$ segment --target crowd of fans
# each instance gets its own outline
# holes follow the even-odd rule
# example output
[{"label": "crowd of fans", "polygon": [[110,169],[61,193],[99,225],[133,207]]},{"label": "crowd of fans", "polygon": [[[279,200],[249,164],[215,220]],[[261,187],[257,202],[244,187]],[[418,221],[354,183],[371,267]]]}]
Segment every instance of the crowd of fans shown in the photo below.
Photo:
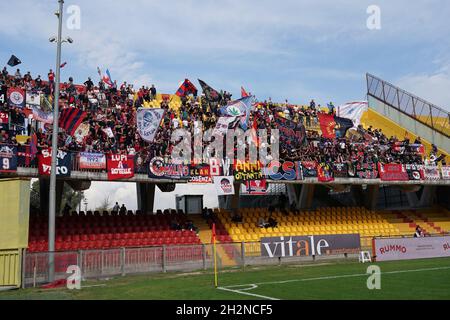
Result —
[{"label": "crowd of fans", "polygon": [[[201,122],[203,130],[214,128],[220,116],[220,106],[228,103],[232,97],[230,93],[221,92],[219,102],[208,102],[204,95],[197,97],[182,97],[180,105],[176,108],[170,108],[170,96],[160,102],[160,107],[166,110],[163,120],[153,143],[144,142],[136,130],[136,110],[144,104],[155,100],[157,95],[156,86],[136,88],[125,82],[119,86],[115,81],[112,87],[106,86],[102,80],[96,86],[89,77],[82,85],[75,85],[73,79],[69,78],[68,82],[64,82],[61,86],[60,108],[78,108],[88,113],[85,122],[89,124],[88,132],[80,137],[70,137],[64,132],[59,132],[58,145],[61,150],[76,152],[108,152],[137,155],[139,164],[145,164],[154,156],[169,156],[172,149],[171,134],[174,129],[183,128],[196,132]],[[342,138],[330,139],[325,138],[320,134],[318,117],[321,112],[335,113],[334,105],[330,103],[326,111],[313,100],[306,106],[290,105],[287,100],[281,104],[275,104],[270,100],[259,102],[249,118],[249,124],[255,123],[256,129],[268,129],[269,135],[271,129],[278,128],[275,119],[277,115],[295,122],[301,122],[305,125],[307,138],[305,143],[294,148],[280,147],[280,158],[286,160],[314,161],[329,163],[389,163],[424,164],[424,158],[408,146],[421,143],[420,137],[411,142],[407,137],[387,137],[381,130],[370,127],[364,129],[361,125],[352,134]],[[38,151],[51,145],[52,127],[32,120],[31,114],[19,109],[10,109],[6,101],[0,107],[0,111],[9,113],[10,128],[0,130],[0,143],[17,144],[16,135],[29,135],[36,133]],[[5,67],[0,76],[0,86],[20,87],[31,93],[40,93],[43,97],[42,109],[50,111],[53,98],[55,76],[53,70],[49,70],[46,81],[39,74],[35,79],[28,71],[24,76],[18,68],[14,75],[10,75]],[[445,157],[438,155],[438,150],[434,145],[428,161],[432,163],[442,161],[445,165]]]}]

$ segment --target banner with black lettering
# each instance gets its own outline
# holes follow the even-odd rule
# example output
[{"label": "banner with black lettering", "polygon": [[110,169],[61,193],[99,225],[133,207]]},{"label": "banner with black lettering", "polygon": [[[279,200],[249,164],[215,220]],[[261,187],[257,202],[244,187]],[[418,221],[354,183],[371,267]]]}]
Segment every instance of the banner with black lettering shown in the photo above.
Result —
[{"label": "banner with black lettering", "polygon": [[[64,151],[58,150],[57,154],[56,175],[62,177],[70,177],[72,164],[71,159],[71,154]],[[39,175],[49,176],[51,172],[51,148],[43,149],[40,154],[37,155],[38,161],[38,171]]]},{"label": "banner with black lettering", "polygon": [[6,173],[7,172],[13,172],[17,171],[17,149],[15,146],[11,145],[4,144],[0,144],[0,172]]},{"label": "banner with black lettering", "polygon": [[408,175],[409,180],[413,180],[418,181],[424,179],[424,174],[423,167],[422,165],[406,164],[405,167],[406,171]]},{"label": "banner with black lettering", "polygon": [[112,180],[127,179],[134,177],[134,156],[130,155],[118,154],[107,154],[107,170],[108,180]]},{"label": "banner with black lettering", "polygon": [[332,255],[348,253],[359,253],[361,245],[359,234],[334,234],[332,235],[296,236],[270,237],[261,238],[260,246],[261,250],[261,256],[270,258],[279,257],[310,256]]}]

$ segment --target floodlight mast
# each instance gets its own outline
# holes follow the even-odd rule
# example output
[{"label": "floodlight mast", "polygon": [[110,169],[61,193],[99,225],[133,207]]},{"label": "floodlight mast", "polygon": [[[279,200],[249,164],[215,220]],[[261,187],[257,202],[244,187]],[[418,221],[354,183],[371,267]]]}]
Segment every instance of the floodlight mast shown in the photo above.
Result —
[{"label": "floodlight mast", "polygon": [[58,35],[56,39],[57,44],[56,67],[54,95],[53,120],[52,144],[51,157],[51,168],[50,177],[49,200],[49,214],[48,237],[49,265],[48,263],[49,273],[49,282],[53,282],[55,278],[54,262],[55,240],[56,201],[56,170],[58,146],[58,134],[59,128],[58,124],[59,106],[60,84],[60,75],[62,36],[63,6],[65,0],[58,0],[59,4],[59,10],[56,14],[58,18]]}]

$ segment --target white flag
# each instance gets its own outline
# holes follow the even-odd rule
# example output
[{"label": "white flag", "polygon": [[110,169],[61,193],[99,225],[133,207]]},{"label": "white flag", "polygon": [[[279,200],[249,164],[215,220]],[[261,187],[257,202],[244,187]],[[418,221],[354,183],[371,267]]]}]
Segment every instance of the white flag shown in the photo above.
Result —
[{"label": "white flag", "polygon": [[364,101],[360,101],[362,102],[353,102],[347,103],[338,107],[337,110],[337,116],[340,117],[347,118],[352,120],[354,124],[354,127],[358,127],[360,123],[361,119],[363,113],[368,110],[368,102]]},{"label": "white flag", "polygon": [[114,138],[114,135],[111,128],[109,127],[105,128],[107,129],[102,129],[104,133],[105,132],[109,138]]},{"label": "white flag", "polygon": [[235,191],[234,190],[234,177],[232,176],[215,176],[217,177],[213,177],[214,181],[214,183],[218,195],[234,195]]},{"label": "white flag", "polygon": [[164,109],[157,109],[141,108],[137,110],[136,122],[137,120],[137,130],[142,139],[148,142],[153,142],[156,134],[160,126],[161,121],[164,115]]}]

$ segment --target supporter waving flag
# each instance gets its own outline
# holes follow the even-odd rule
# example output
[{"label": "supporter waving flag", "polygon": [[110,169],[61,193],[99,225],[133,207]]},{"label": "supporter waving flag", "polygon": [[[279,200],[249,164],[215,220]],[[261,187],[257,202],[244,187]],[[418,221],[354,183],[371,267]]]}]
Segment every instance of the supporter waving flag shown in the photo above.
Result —
[{"label": "supporter waving flag", "polygon": [[[106,72],[106,74],[102,76],[102,79],[103,83],[104,83],[110,87],[113,87],[114,85],[113,80],[112,82],[112,78],[110,74],[109,69],[107,69]],[[97,70],[100,71],[100,69]]]},{"label": "supporter waving flag", "polygon": [[337,137],[336,136],[335,129],[336,123],[333,115],[329,114],[319,114],[319,120],[322,133],[323,137],[332,139]]},{"label": "supporter waving flag", "polygon": [[63,109],[60,114],[59,123],[60,127],[65,129],[68,134],[72,136],[75,132],[78,127],[83,121],[86,117],[87,113],[76,108],[66,108],[68,109]]},{"label": "supporter waving flag", "polygon": [[10,59],[9,59],[7,64],[12,67],[16,66],[20,64],[21,64],[21,60],[14,55],[11,55]]},{"label": "supporter waving flag", "polygon": [[198,90],[197,89],[192,83],[189,79],[185,79],[181,86],[180,87],[175,94],[180,97],[183,97],[193,93],[194,96],[198,96],[197,95]]},{"label": "supporter waving flag", "polygon": [[220,97],[220,96],[219,92],[214,89],[207,84],[203,81],[199,79],[198,80],[206,97],[209,101],[219,101]]},{"label": "supporter waving flag", "polygon": [[244,98],[250,96],[249,93],[247,93],[245,89],[243,89],[245,88],[241,86],[241,97]]},{"label": "supporter waving flag", "polygon": [[336,131],[336,137],[339,138],[345,137],[346,134],[349,129],[353,127],[353,122],[351,119],[340,117],[335,116],[336,128],[335,133]]}]

